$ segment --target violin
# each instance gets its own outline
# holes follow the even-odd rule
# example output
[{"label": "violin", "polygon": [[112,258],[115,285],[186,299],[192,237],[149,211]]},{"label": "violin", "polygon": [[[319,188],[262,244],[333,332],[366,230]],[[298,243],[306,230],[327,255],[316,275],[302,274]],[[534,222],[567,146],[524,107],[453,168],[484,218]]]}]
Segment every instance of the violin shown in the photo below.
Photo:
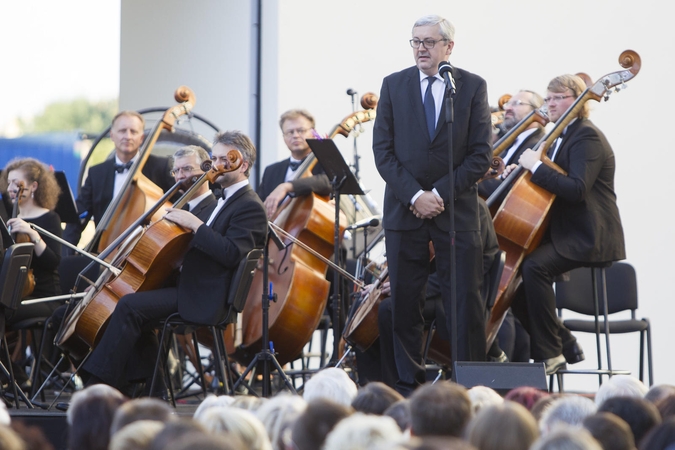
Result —
[{"label": "violin", "polygon": [[[34,292],[35,284],[35,276],[32,268],[29,268],[22,292],[21,298],[23,299],[28,297]],[[24,183],[21,180],[17,185],[17,191],[13,206],[12,218],[17,218],[19,213],[19,203],[26,190]],[[25,233],[12,233],[12,235],[15,243],[25,243],[32,242],[29,235]]]}]

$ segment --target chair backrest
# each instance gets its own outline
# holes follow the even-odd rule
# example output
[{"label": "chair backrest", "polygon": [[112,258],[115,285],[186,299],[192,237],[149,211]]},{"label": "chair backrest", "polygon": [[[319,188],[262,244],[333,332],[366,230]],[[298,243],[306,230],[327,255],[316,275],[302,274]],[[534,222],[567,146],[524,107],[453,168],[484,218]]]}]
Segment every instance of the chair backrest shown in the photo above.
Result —
[{"label": "chair backrest", "polygon": [[34,245],[33,243],[20,243],[11,245],[5,253],[0,274],[0,303],[6,308],[12,310],[16,310],[21,300],[21,296],[29,268],[30,268]]},{"label": "chair backrest", "polygon": [[228,303],[235,311],[239,313],[243,311],[250,287],[254,277],[255,269],[259,260],[263,253],[263,249],[252,249],[247,255],[239,264],[238,268],[232,279],[228,296]]},{"label": "chair backrest", "polygon": [[488,292],[487,293],[486,304],[489,309],[494,305],[504,267],[506,258],[506,252],[500,249],[495,255],[494,260],[490,269],[489,274],[490,283]]},{"label": "chair backrest", "polygon": [[[600,274],[598,269],[584,267],[573,270],[569,273],[569,281],[556,282],[556,305],[558,309],[567,309],[584,315],[595,315],[594,308],[592,284],[592,270],[598,270],[597,277],[599,293],[602,289]],[[636,272],[631,264],[624,262],[616,262],[606,269],[606,278],[608,309],[609,314],[628,310],[635,311],[638,307],[637,284]],[[599,313],[604,314],[604,307],[602,301],[602,296],[599,296]]]}]

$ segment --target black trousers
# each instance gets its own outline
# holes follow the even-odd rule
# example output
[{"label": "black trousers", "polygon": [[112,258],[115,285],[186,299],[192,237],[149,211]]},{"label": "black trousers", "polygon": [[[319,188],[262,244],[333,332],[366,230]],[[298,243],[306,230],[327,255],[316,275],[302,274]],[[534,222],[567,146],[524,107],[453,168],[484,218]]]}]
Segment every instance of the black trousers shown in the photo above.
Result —
[{"label": "black trousers", "polygon": [[557,253],[552,243],[549,241],[542,244],[525,258],[522,264],[522,274],[523,282],[512,303],[512,310],[515,316],[521,323],[530,336],[530,357],[536,361],[541,361],[561,355],[563,346],[575,339],[571,334],[561,323],[556,314],[556,301],[553,285],[556,278],[564,273],[579,267],[584,267],[587,263],[567,259]]},{"label": "black trousers", "polygon": [[[395,386],[400,392],[405,394],[425,382],[425,367],[422,359],[424,318],[422,314],[425,294],[425,287],[430,271],[429,241],[433,242],[435,254],[434,261],[439,278],[443,303],[447,315],[448,325],[447,329],[451,329],[450,280],[450,234],[439,229],[432,220],[425,220],[423,226],[416,230],[398,231],[386,230],[385,237],[389,275],[391,285],[394,353],[399,379]],[[458,353],[454,359],[458,361],[484,361],[486,357],[484,306],[480,293],[483,275],[482,260],[482,244],[479,231],[457,232],[455,242],[457,286],[456,290]]]},{"label": "black trousers", "polygon": [[85,371],[99,378],[108,384],[122,390],[131,382],[145,380],[151,378],[158,349],[158,342],[154,329],[159,322],[171,314],[177,312],[177,288],[172,287],[126,295],[119,300],[102,337],[83,367]]}]

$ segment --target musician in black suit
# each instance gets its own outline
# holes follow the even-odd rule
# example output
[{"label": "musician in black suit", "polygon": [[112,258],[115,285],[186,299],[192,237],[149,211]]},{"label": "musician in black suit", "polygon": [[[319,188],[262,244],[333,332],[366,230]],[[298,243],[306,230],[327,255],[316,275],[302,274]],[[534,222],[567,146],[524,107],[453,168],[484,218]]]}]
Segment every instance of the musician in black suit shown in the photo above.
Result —
[{"label": "musician in black suit", "polygon": [[[126,179],[130,175],[129,169],[138,156],[139,150],[144,138],[144,129],[145,123],[143,117],[135,111],[122,111],[116,115],[112,122],[110,137],[115,147],[115,157],[89,168],[88,175],[76,200],[78,211],[82,219],[79,224],[67,224],[64,234],[64,239],[76,246],[79,241],[83,230],[92,216],[97,226],[109,205],[119,191],[123,186]],[[171,167],[171,160],[167,158],[150,154],[141,172],[165,192],[175,183],[170,173]]]},{"label": "musician in black suit", "polygon": [[[567,173],[561,173],[541,161],[541,148],[537,151],[527,149],[520,157],[519,163],[532,173],[531,181],[556,195],[550,211],[550,223],[541,244],[526,257],[522,265],[523,288],[514,299],[511,309],[531,335],[531,357],[536,361],[544,361],[547,373],[553,373],[565,365],[564,343],[560,335],[561,324],[556,315],[556,304],[553,284],[556,277],[575,268],[625,259],[625,247],[623,231],[614,189],[615,159],[612,149],[605,136],[589,119],[589,106],[586,102],[563,132],[563,136],[551,144],[549,157]],[[555,78],[548,84],[546,101],[550,120],[556,122],[587,88],[582,79],[574,75],[563,75]]]},{"label": "musician in black suit", "polygon": [[[450,217],[445,207],[450,200],[448,145],[448,125],[445,120],[444,83],[438,72],[439,62],[448,60],[454,45],[454,26],[438,15],[420,18],[413,26],[411,44],[416,65],[385,78],[381,89],[373,135],[373,149],[378,170],[386,183],[383,217],[388,264],[392,290],[395,356],[399,377],[396,387],[405,396],[426,380],[422,358],[422,333],[424,322],[421,309],[424,287],[429,273],[430,259],[429,243],[433,241],[436,267],[439,275],[445,308],[450,312]],[[457,361],[481,361],[486,359],[484,308],[480,295],[480,285],[482,278],[482,252],[476,183],[488,170],[491,153],[491,120],[485,80],[462,69],[452,68],[455,83],[453,135],[456,278],[458,355],[453,355]]]},{"label": "musician in black suit", "polygon": [[[503,105],[504,113],[504,120],[502,124],[505,131],[509,131],[528,115],[533,111],[539,109],[543,104],[543,98],[538,93],[528,90],[521,90],[515,94]],[[544,128],[539,122],[535,121],[518,136],[511,146],[499,155],[504,162],[505,166],[518,162],[519,157],[526,149],[534,147],[544,134]],[[487,179],[478,184],[478,193],[482,198],[487,199],[501,183],[504,178],[500,177]]]},{"label": "musician in black suit", "polygon": [[267,221],[263,205],[255,192],[249,187],[248,176],[256,156],[255,148],[249,138],[239,131],[218,133],[212,151],[212,160],[219,165],[226,164],[228,150],[237,149],[243,154],[243,162],[240,168],[220,176],[215,182],[222,187],[225,200],[221,197],[206,223],[188,211],[169,208],[166,218],[194,232],[194,238],[183,260],[178,286],[126,295],[120,299],[111,317],[107,329],[84,366],[84,371],[90,375],[88,384],[103,382],[123,389],[129,381],[145,379],[151,376],[157,347],[156,336],[152,329],[158,321],[177,311],[187,320],[208,324],[215,324],[224,319],[227,312],[227,295],[232,277],[240,261],[252,248],[262,248],[265,242]]},{"label": "musician in black suit", "polygon": [[317,162],[312,171],[312,176],[300,178],[299,168],[311,151],[306,139],[315,138],[314,132],[315,122],[314,118],[307,110],[293,109],[282,114],[279,123],[283,136],[284,141],[291,153],[290,158],[282,160],[267,167],[264,172],[261,183],[258,187],[257,193],[264,202],[268,217],[273,217],[280,202],[288,196],[303,196],[314,192],[320,195],[329,195],[332,189],[330,182],[323,169]]}]

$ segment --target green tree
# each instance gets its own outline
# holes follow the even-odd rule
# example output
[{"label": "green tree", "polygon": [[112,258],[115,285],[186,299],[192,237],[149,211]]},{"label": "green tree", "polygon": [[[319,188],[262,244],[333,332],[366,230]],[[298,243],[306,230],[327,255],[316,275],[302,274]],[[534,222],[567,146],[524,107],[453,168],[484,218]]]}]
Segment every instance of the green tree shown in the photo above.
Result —
[{"label": "green tree", "polygon": [[26,122],[20,120],[19,125],[23,133],[34,133],[78,130],[91,135],[96,135],[104,131],[111,122],[118,109],[117,99],[106,100],[94,102],[84,98],[80,98],[76,100],[55,102],[46,106],[43,112]]}]

